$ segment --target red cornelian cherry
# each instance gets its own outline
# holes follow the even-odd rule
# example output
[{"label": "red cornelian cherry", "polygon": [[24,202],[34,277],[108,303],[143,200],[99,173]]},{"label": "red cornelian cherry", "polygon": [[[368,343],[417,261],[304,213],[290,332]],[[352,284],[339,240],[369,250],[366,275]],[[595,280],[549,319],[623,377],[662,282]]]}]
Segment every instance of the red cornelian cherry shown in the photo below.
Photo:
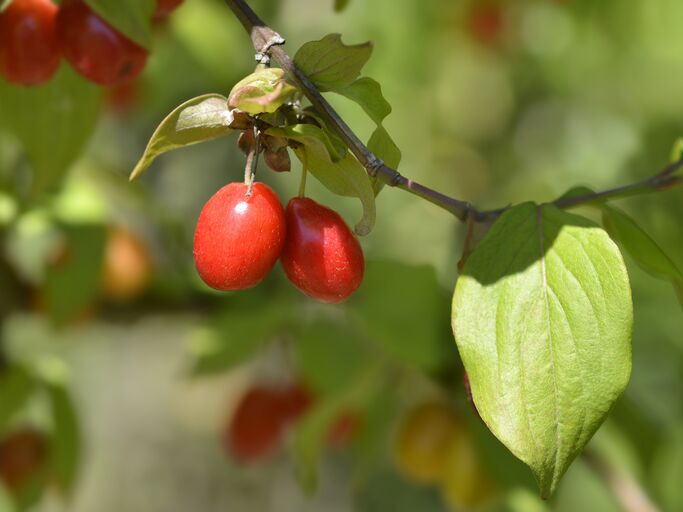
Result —
[{"label": "red cornelian cherry", "polygon": [[201,212],[196,227],[194,239],[194,256],[196,267],[200,276],[207,285],[219,290],[234,290],[250,288],[258,284],[274,266],[282,251],[285,241],[286,225],[284,211],[274,191],[263,183],[254,183],[251,195],[247,197],[248,187],[243,183],[232,183],[222,188],[206,203]]},{"label": "red cornelian cherry", "polygon": [[61,58],[61,54],[56,29],[56,22],[58,7],[49,0],[13,0],[5,10],[0,13],[0,72],[10,82],[23,85],[37,85],[48,81],[58,69]]},{"label": "red cornelian cherry", "polygon": [[286,208],[287,230],[287,238],[281,258],[281,264],[289,280],[304,293],[323,302],[336,303],[345,300],[360,286],[364,273],[364,256],[358,241],[340,216],[332,210],[308,198],[296,197],[291,200]]},{"label": "red cornelian cherry", "polygon": [[156,21],[164,18],[170,15],[172,11],[173,11],[182,4],[183,0],[157,0],[155,11],[153,17]]},{"label": "red cornelian cherry", "polygon": [[243,396],[225,433],[224,441],[227,451],[241,462],[248,463],[265,459],[274,454],[280,442],[286,420],[282,394],[279,390],[262,387],[256,387],[251,389]]},{"label": "red cornelian cherry", "polygon": [[131,80],[140,74],[144,68],[148,54],[147,50],[130,40],[97,15],[92,9],[81,0],[65,0],[60,7],[57,19],[57,29],[64,56],[79,73],[91,81],[101,85],[115,85]]}]

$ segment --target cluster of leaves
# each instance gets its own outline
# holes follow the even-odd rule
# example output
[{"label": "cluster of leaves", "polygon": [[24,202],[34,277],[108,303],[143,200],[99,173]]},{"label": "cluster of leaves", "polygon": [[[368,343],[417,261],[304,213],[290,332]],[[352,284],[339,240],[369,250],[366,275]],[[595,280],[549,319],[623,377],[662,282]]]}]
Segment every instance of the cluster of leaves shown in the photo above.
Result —
[{"label": "cluster of leaves", "polygon": [[[153,135],[144,154],[131,175],[131,180],[142,174],[159,155],[170,150],[226,135],[235,130],[250,130],[254,126],[267,137],[284,138],[302,163],[322,184],[335,194],[358,198],[362,204],[363,216],[354,229],[358,234],[367,235],[375,223],[375,197],[381,187],[371,179],[346,146],[311,108],[302,106],[302,93],[290,83],[283,70],[278,68],[260,68],[237,84],[228,97],[217,94],[204,95],[185,102],[174,110],[159,126]],[[294,62],[314,83],[320,90],[339,94],[360,105],[377,126],[368,141],[368,147],[389,165],[396,168],[400,162],[401,153],[381,123],[392,110],[382,94],[380,85],[369,77],[360,77],[361,69],[370,57],[372,47],[369,43],[350,46],[343,44],[338,34],[331,34],[320,40],[304,44],[294,57]]]}]

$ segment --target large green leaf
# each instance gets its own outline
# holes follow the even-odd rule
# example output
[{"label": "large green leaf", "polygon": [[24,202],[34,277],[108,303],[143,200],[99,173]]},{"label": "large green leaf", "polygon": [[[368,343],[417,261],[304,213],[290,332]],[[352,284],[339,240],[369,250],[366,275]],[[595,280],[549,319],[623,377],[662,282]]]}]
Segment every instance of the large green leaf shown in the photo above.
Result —
[{"label": "large green leaf", "polygon": [[363,217],[355,227],[356,234],[367,235],[374,226],[376,213],[375,206],[375,196],[370,179],[360,163],[347,151],[342,155],[335,154],[335,149],[323,130],[313,125],[307,124],[269,129],[266,134],[285,137],[300,144],[295,150],[297,156],[317,179],[332,192],[339,195],[358,198],[361,202],[363,207]]},{"label": "large green leaf", "polygon": [[628,382],[631,368],[631,338],[633,315],[629,281],[621,254],[606,232],[587,219],[567,213],[549,205],[541,206],[527,203],[510,209],[498,220],[476,250],[470,256],[457,283],[453,301],[452,322],[457,345],[470,380],[474,401],[481,416],[493,433],[519,458],[532,468],[544,497],[552,494],[563,474],[597,429]]},{"label": "large green leaf", "polygon": [[136,43],[146,48],[150,48],[152,43],[152,32],[151,21],[157,0],[84,0],[98,15],[123,34]]},{"label": "large green leaf", "polygon": [[41,86],[28,88],[10,85],[0,76],[0,126],[17,137],[33,166],[34,174],[33,187],[36,192],[42,192],[57,185],[68,168],[82,152],[94,129],[98,117],[101,94],[101,89],[78,75],[67,65],[63,65],[53,79]]},{"label": "large green leaf", "polygon": [[233,113],[228,107],[227,97],[216,94],[207,94],[189,100],[179,106],[168,115],[156,129],[149,142],[143,155],[131,173],[130,179],[133,180],[140,176],[153,162],[160,155],[171,150],[213,139],[228,134],[235,125],[235,119]]},{"label": "large green leaf", "polygon": [[348,46],[342,43],[340,34],[329,34],[322,39],[306,43],[298,50],[294,58],[295,63],[315,84],[322,91],[348,86],[358,77],[362,68],[368,60],[372,52],[372,44],[368,42],[361,44]]}]

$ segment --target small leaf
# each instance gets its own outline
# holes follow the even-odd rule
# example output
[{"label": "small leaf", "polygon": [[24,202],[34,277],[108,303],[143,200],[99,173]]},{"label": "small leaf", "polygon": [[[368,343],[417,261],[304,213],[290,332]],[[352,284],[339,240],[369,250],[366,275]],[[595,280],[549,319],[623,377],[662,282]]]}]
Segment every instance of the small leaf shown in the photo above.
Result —
[{"label": "small leaf", "polygon": [[[671,157],[671,163],[679,162],[683,157],[683,137],[677,139],[672,148]],[[678,172],[680,172],[680,168],[679,170]]]},{"label": "small leaf", "polygon": [[631,368],[631,338],[633,315],[629,281],[621,254],[606,232],[587,219],[560,210],[550,205],[538,206],[528,203],[510,209],[498,219],[480,245],[468,258],[455,290],[452,315],[455,338],[469,378],[476,407],[488,427],[511,452],[532,468],[544,497],[550,497],[567,468],[593,435],[628,382]]},{"label": "small leaf", "polygon": [[231,109],[236,109],[253,115],[267,113],[272,113],[276,111],[293,96],[296,91],[295,87],[286,82],[283,69],[278,68],[263,68],[248,76],[234,86],[229,96],[228,105]]},{"label": "small leaf", "polygon": [[47,389],[51,405],[54,432],[51,453],[51,462],[53,471],[61,488],[69,494],[76,482],[80,458],[80,431],[74,405],[68,391],[60,385],[54,384],[49,384]]},{"label": "small leaf", "polygon": [[[400,150],[382,125],[383,121],[391,112],[391,106],[383,96],[380,84],[368,77],[363,77],[356,80],[347,87],[334,89],[334,91],[357,103],[377,125],[377,129],[373,133],[368,142],[368,148],[391,168],[398,169],[401,158]],[[383,185],[379,180],[373,180],[373,187],[376,194],[380,191]]]},{"label": "small leaf", "polygon": [[149,49],[152,44],[152,31],[151,22],[156,3],[156,0],[119,0],[115,1],[107,0],[84,0],[96,13],[108,23],[127,37],[139,45]]},{"label": "small leaf", "polygon": [[348,46],[342,43],[340,34],[330,34],[319,40],[306,43],[298,50],[294,58],[295,63],[314,83],[322,91],[348,86],[358,77],[362,68],[368,60],[372,51],[372,44],[368,42],[361,44]]},{"label": "small leaf", "polygon": [[673,280],[683,280],[683,274],[661,248],[633,219],[617,208],[605,205],[602,207],[604,227],[614,240],[620,243],[641,268],[655,277]]},{"label": "small leaf", "polygon": [[33,167],[34,172],[33,189],[35,193],[43,193],[56,187],[71,165],[81,153],[93,133],[100,110],[101,89],[78,75],[67,65],[62,65],[57,74],[46,84],[30,88],[11,85],[0,76],[0,125],[17,137]]},{"label": "small leaf", "polygon": [[4,368],[0,374],[0,414],[0,431],[2,431],[13,416],[25,403],[33,391],[34,383],[29,373],[20,367],[12,366],[13,367]]},{"label": "small leaf", "polygon": [[559,198],[560,200],[565,199],[572,199],[574,198],[592,194],[594,192],[590,188],[583,186],[577,186],[570,189],[566,192]]},{"label": "small leaf", "polygon": [[282,128],[274,128],[267,131],[268,135],[282,136],[301,144],[294,150],[301,162],[306,161],[310,172],[326,187],[332,192],[339,195],[359,198],[363,207],[363,217],[355,227],[356,234],[366,235],[371,231],[375,221],[375,198],[369,177],[362,166],[348,151],[343,155],[334,154],[335,149],[323,130],[313,125],[295,125]]},{"label": "small leaf", "polygon": [[207,94],[189,100],[178,107],[165,118],[155,131],[151,138],[143,155],[131,174],[130,179],[133,180],[140,176],[152,163],[158,156],[171,150],[213,139],[228,134],[231,130],[240,128],[238,121],[228,107],[226,98],[216,94]]}]

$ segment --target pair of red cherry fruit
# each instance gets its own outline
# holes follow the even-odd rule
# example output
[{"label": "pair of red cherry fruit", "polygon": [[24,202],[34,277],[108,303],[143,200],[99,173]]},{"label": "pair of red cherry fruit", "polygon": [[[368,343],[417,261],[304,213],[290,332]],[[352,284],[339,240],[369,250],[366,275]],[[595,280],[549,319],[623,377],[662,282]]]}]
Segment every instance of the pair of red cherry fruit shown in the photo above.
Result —
[{"label": "pair of red cherry fruit", "polygon": [[[147,50],[130,40],[97,15],[83,0],[64,0],[59,7],[50,0],[12,0],[7,8],[0,14],[0,73],[10,82],[22,85],[38,85],[49,81],[59,67],[62,54],[76,71],[91,81],[101,85],[113,85],[133,79],[144,69],[148,54]],[[157,0],[154,19],[162,19],[180,4],[183,0]]]},{"label": "pair of red cherry fruit", "polygon": [[[283,433],[289,425],[296,422],[315,403],[315,398],[308,389],[298,382],[282,389],[260,385],[250,389],[241,399],[228,426],[224,433],[224,446],[231,456],[243,463],[249,463],[262,461],[274,455],[281,442]],[[336,418],[327,434],[327,444],[331,447],[338,447],[347,443],[358,429],[360,421],[358,414],[352,411],[345,411]]]},{"label": "pair of red cherry fruit", "polygon": [[343,301],[361,285],[364,272],[364,256],[359,243],[344,221],[336,212],[306,197],[296,197],[290,200],[285,211],[273,190],[263,183],[255,183],[249,196],[248,185],[241,183],[231,183],[217,192],[203,207],[196,227],[194,241],[194,260],[200,276],[207,285],[220,290],[234,290],[250,288],[258,284],[271,270],[279,258],[286,275],[293,284],[307,295],[324,302],[333,303]]}]

